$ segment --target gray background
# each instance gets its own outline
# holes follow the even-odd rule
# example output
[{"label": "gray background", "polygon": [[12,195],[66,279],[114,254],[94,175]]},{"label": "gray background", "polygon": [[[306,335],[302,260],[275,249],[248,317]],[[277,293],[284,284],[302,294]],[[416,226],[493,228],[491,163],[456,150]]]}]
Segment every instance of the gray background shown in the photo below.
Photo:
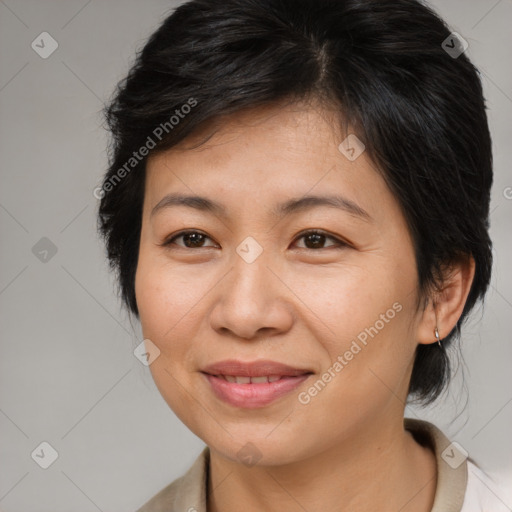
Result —
[{"label": "gray background", "polygon": [[[132,511],[190,466],[204,444],[184,427],[161,398],[148,371],[132,354],[142,339],[139,325],[132,325],[115,296],[113,278],[108,273],[103,250],[95,230],[97,201],[92,194],[106,168],[106,136],[99,109],[127,70],[135,52],[176,3],[165,1],[74,1],[0,0],[0,143],[1,161],[0,218],[1,233],[0,304],[1,311],[0,404],[0,510],[8,512]],[[495,170],[491,218],[495,260],[494,273],[485,308],[477,310],[464,330],[464,358],[449,393],[431,410],[407,408],[406,415],[433,421],[462,446],[497,480],[512,482],[512,390],[510,337],[512,310],[511,236],[512,192],[510,125],[512,106],[512,75],[510,67],[512,1],[438,0],[432,3],[453,28],[469,42],[467,53],[482,73],[494,146]],[[45,471],[30,456],[43,440],[51,444],[59,454],[57,460]],[[41,32],[48,31],[60,46],[51,56],[44,60],[30,46]],[[58,251],[36,257],[32,248],[45,236]],[[499,497],[512,508],[512,496],[502,489]],[[465,368],[465,383],[459,378]]]}]

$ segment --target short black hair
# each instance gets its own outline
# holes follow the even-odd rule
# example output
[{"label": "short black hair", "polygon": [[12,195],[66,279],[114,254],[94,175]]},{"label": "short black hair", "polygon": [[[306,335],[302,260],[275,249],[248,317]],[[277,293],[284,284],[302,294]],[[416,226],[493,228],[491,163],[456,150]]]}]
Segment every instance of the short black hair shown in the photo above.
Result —
[{"label": "short black hair", "polygon": [[[349,126],[365,145],[368,156],[375,163],[401,207],[413,238],[420,294],[424,307],[449,264],[473,256],[476,266],[474,279],[462,315],[453,330],[442,340],[445,349],[460,336],[461,324],[478,300],[483,299],[491,278],[492,244],[488,233],[490,193],[492,182],[492,146],[479,72],[463,51],[462,43],[437,13],[425,3],[413,0],[191,0],[176,8],[152,34],[104,110],[106,122],[112,135],[109,149],[110,161],[99,195],[98,228],[105,242],[111,269],[116,272],[120,296],[130,312],[139,318],[135,289],[145,181],[145,167],[148,156],[172,147],[199,129],[240,110],[289,101],[316,100],[339,111],[339,126]],[[436,399],[450,379],[450,355],[435,344],[417,346],[408,394],[424,405]]]}]

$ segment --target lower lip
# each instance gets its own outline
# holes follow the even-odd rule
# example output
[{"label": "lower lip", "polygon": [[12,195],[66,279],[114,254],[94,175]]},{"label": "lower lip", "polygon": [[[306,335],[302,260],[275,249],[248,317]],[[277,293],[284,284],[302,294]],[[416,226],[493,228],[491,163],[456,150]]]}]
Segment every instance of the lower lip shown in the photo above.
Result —
[{"label": "lower lip", "polygon": [[312,374],[308,374],[294,377],[284,377],[279,380],[274,382],[256,383],[241,384],[228,382],[223,378],[204,373],[203,374],[210,384],[215,395],[222,400],[236,407],[246,408],[251,409],[263,407],[294,390]]}]

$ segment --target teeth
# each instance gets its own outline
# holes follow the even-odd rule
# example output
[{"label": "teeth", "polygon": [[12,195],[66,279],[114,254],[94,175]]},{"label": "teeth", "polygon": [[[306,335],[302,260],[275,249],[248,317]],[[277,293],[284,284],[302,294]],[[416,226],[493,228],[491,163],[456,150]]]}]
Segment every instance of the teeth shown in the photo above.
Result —
[{"label": "teeth", "polygon": [[256,377],[236,376],[222,375],[217,376],[223,378],[227,381],[231,383],[245,384],[254,383],[265,383],[269,382],[271,383],[278,380],[282,377],[278,375],[264,376]]},{"label": "teeth", "polygon": [[251,383],[264,383],[269,382],[268,377],[266,376],[262,376],[260,377],[251,377]]}]

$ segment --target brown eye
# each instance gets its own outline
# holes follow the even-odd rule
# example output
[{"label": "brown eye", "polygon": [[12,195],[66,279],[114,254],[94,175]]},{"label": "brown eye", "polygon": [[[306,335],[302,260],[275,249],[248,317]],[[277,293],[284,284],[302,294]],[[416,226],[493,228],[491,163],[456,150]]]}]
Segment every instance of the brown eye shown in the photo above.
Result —
[{"label": "brown eye", "polygon": [[[321,231],[315,230],[311,230],[303,233],[296,239],[304,239],[305,247],[300,248],[313,249],[320,249],[346,245],[345,243],[330,235]],[[330,245],[326,247],[324,247],[326,240],[331,240],[335,242],[334,245]]]},{"label": "brown eye", "polygon": [[[180,247],[191,248],[198,248],[205,247],[204,242],[210,238],[204,234],[198,231],[186,231],[177,234],[163,244],[164,246],[177,245]],[[175,241],[179,239],[183,239],[183,244],[176,244]],[[210,247],[212,246],[205,246]]]},{"label": "brown eye", "polygon": [[[301,248],[315,250],[347,246],[347,244],[340,240],[322,231],[316,230],[310,230],[302,233],[296,240],[304,239],[304,244]],[[212,239],[200,231],[190,230],[188,231],[183,231],[175,235],[161,245],[167,247],[175,246],[188,249],[193,249],[211,247],[215,245],[205,245],[205,242]],[[335,242],[325,246],[326,242],[329,241]],[[182,239],[180,244],[175,242]]]}]

